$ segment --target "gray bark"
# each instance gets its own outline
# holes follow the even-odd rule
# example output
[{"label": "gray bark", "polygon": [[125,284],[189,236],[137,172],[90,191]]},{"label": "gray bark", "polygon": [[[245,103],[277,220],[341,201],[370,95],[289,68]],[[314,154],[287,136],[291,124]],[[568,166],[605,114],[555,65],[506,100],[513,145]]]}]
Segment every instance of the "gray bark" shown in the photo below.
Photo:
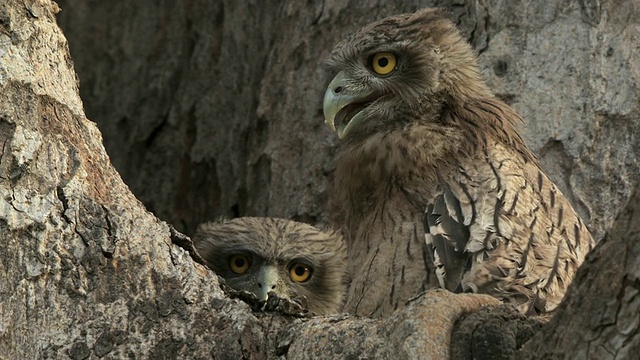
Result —
[{"label": "gray bark", "polygon": [[[88,357],[146,355],[151,357],[195,342],[199,336],[190,329],[208,328],[213,320],[212,309],[216,306],[241,307],[225,299],[214,275],[192,261],[188,253],[171,244],[168,226],[154,217],[130,192],[110,163],[101,142],[101,136],[95,124],[85,118],[66,42],[54,19],[55,4],[45,1],[11,1],[0,2],[0,134],[3,143],[0,165],[0,208],[2,280],[0,286],[0,355],[7,359]],[[215,341],[216,333],[203,335],[205,341]],[[207,352],[194,348],[194,354]]]},{"label": "gray bark", "polygon": [[553,179],[584,218],[597,239],[602,239],[639,180],[638,155],[640,52],[638,48],[640,5],[636,0],[597,1],[593,0],[523,1],[486,0],[396,1],[159,1],[109,2],[94,0],[61,0],[60,24],[68,35],[89,117],[96,121],[105,135],[105,146],[125,181],[149,209],[187,234],[192,234],[197,224],[220,216],[267,215],[320,223],[326,219],[325,204],[330,185],[336,138],[323,124],[321,101],[328,78],[321,65],[335,43],[360,26],[387,15],[435,5],[448,7],[479,53],[484,72],[491,88],[521,114],[526,121],[525,138]]},{"label": "gray bark", "polygon": [[[374,18],[435,3],[427,1],[382,5],[372,2],[137,1],[133,2],[59,1],[64,11],[57,17],[70,38],[88,114],[98,122],[114,164],[144,205],[134,197],[109,162],[96,126],[85,117],[66,41],[55,23],[55,5],[46,0],[6,0],[0,3],[0,128],[3,150],[0,160],[0,247],[1,275],[0,292],[0,355],[11,358],[301,358],[309,353],[318,358],[447,356],[452,324],[463,315],[494,301],[485,297],[431,291],[388,319],[376,321],[345,316],[305,319],[253,311],[248,304],[224,295],[214,274],[191,259],[189,242],[145,210],[145,206],[189,234],[197,223],[223,215],[268,215],[322,222],[335,139],[322,123],[320,103],[326,79],[320,64],[338,38]],[[639,68],[639,7],[635,1],[566,1],[548,3],[501,1],[444,1],[478,50],[491,87],[518,110],[527,121],[526,138],[552,176],[589,223],[597,238],[603,237],[620,213],[619,224],[593,253],[557,315],[517,356],[535,358],[544,353],[557,358],[588,354],[601,359],[638,353],[638,228],[637,196],[624,208],[638,182]],[[520,346],[518,328],[506,337],[504,348]],[[455,330],[477,340],[488,333],[463,327]],[[515,320],[506,315],[500,326],[512,327]]]},{"label": "gray bark", "polygon": [[555,359],[567,358],[590,359],[635,359],[640,353],[640,188],[638,188],[616,222],[612,230],[587,258],[587,262],[579,271],[565,302],[559,307],[557,315],[551,321],[545,331],[538,334],[524,347],[521,358],[534,359],[542,358]]},{"label": "gray bark", "polygon": [[381,322],[341,315],[308,319],[251,310],[250,304],[225,296],[215,274],[198,263],[189,240],[155,217],[134,197],[110,163],[96,126],[84,116],[66,41],[55,22],[56,3],[38,0],[8,0],[0,4],[0,133],[3,146],[0,161],[0,250],[2,277],[0,287],[0,357],[10,359],[55,358],[168,358],[272,359],[284,357],[294,358],[383,357],[399,355],[405,357],[446,357],[449,352],[449,339],[453,323],[462,315],[482,306],[495,304],[496,300],[487,296],[455,295],[442,291],[430,292],[413,300],[407,309]]}]

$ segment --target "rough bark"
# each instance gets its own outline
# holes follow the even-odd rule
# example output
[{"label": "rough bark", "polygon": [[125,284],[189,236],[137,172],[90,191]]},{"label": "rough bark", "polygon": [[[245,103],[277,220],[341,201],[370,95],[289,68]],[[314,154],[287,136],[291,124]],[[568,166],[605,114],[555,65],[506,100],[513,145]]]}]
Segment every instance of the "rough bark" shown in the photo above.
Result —
[{"label": "rough bark", "polygon": [[550,174],[585,219],[598,239],[603,238],[639,179],[638,156],[640,53],[636,45],[640,39],[640,6],[636,0],[597,1],[593,0],[529,1],[480,0],[350,1],[149,1],[110,2],[95,0],[61,0],[60,22],[68,37],[82,84],[81,91],[90,118],[95,120],[105,135],[105,145],[117,169],[134,192],[153,213],[191,235],[198,223],[224,215],[270,215],[312,222],[325,220],[325,206],[336,138],[322,123],[321,100],[328,80],[321,64],[335,43],[360,25],[387,15],[435,5],[447,7],[478,50],[485,75],[491,87],[523,116],[527,125],[525,137]]},{"label": "rough bark", "polygon": [[498,307],[487,307],[468,314],[459,319],[454,327],[451,339],[451,360],[503,360],[514,359],[524,344],[546,324],[547,320],[539,317],[527,317],[520,313],[515,306],[507,305],[502,305]]},{"label": "rough bark", "polygon": [[190,329],[208,329],[215,306],[239,306],[224,298],[214,275],[194,263],[186,252],[171,243],[168,226],[154,217],[130,192],[110,163],[101,142],[101,136],[95,124],[85,118],[66,42],[54,19],[55,5],[48,1],[11,1],[0,2],[0,132],[3,148],[0,164],[0,209],[2,281],[0,285],[0,354],[7,359],[43,358],[126,356],[135,353],[152,357],[192,344],[198,339],[215,340],[216,334],[195,334]]},{"label": "rough bark", "polygon": [[583,267],[579,270],[566,298],[547,325],[539,319],[533,318],[527,319],[506,306],[485,308],[462,317],[453,329],[451,352],[451,359],[636,359],[640,353],[640,190],[638,187],[617,219],[613,228],[588,257]]},{"label": "rough bark", "polygon": [[[341,316],[305,319],[252,311],[248,304],[223,294],[215,275],[191,259],[188,240],[149,213],[131,193],[109,162],[95,124],[85,118],[66,42],[54,21],[55,4],[44,0],[6,0],[0,3],[0,135],[3,147],[0,163],[0,262],[0,354],[7,358],[301,358],[309,353],[317,358],[447,356],[452,323],[462,315],[494,302],[487,297],[430,292],[414,300],[406,309],[380,321]],[[380,16],[433,4],[429,2],[382,6],[371,2],[208,2],[142,1],[132,2],[64,1],[62,19],[77,42],[76,63],[83,79],[84,97],[91,115],[99,120],[115,163],[147,206],[188,231],[199,222],[220,215],[276,215],[312,221],[324,219],[324,194],[332,166],[333,137],[321,126],[320,101],[325,80],[320,60],[346,31]],[[583,1],[544,4],[506,1],[447,2],[479,50],[492,86],[528,119],[527,139],[600,237],[620,212],[637,180],[638,128],[638,6],[632,1]],[[637,194],[608,238],[593,252],[557,316],[518,354],[532,359],[544,354],[554,357],[622,357],[638,352],[638,236]],[[508,315],[499,326],[514,327]]]},{"label": "rough bark", "polygon": [[640,188],[638,188],[616,222],[612,230],[601,243],[588,257],[587,261],[578,273],[567,299],[558,310],[558,315],[552,319],[545,331],[538,334],[525,346],[521,358],[536,359],[540,358],[551,359],[571,358],[590,359],[636,359],[640,353]]},{"label": "rough bark", "polygon": [[442,291],[430,292],[413,300],[407,309],[381,322],[341,315],[308,319],[255,311],[245,302],[227,297],[223,292],[214,273],[194,261],[189,239],[156,218],[134,197],[110,163],[95,124],[85,118],[66,41],[55,22],[56,3],[43,0],[6,0],[0,4],[0,133],[3,146],[0,161],[0,270],[0,355],[8,359],[49,358],[150,358],[154,359],[199,358],[240,359],[371,357],[398,355],[405,357],[447,357],[452,325],[461,315],[483,306],[496,304],[496,299],[478,295],[455,295]]}]

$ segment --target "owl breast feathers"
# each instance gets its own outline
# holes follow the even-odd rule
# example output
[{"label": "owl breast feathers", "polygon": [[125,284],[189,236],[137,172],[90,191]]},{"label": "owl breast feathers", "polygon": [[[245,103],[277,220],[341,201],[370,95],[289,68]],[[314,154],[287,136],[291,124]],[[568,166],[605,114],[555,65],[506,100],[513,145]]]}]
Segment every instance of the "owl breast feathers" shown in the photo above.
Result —
[{"label": "owl breast feathers", "polygon": [[474,52],[453,24],[438,9],[425,9],[415,13],[393,16],[365,26],[337,45],[330,56],[329,65],[335,76],[326,90],[323,104],[326,124],[343,140],[337,154],[331,202],[333,225],[344,232],[348,247],[352,278],[346,301],[346,310],[364,315],[382,316],[403,305],[406,300],[428,287],[439,286],[456,292],[481,292],[518,305],[523,314],[545,314],[556,308],[579,266],[595,242],[576,211],[542,169],[520,134],[521,118],[489,90],[481,76]]},{"label": "owl breast feathers", "polygon": [[321,231],[307,224],[282,219],[246,217],[201,224],[193,237],[194,245],[209,267],[226,280],[227,284],[235,290],[245,290],[255,294],[258,299],[266,300],[271,291],[281,298],[292,299],[304,298],[309,311],[315,314],[337,313],[341,309],[346,288],[346,249],[342,238],[338,233]]}]

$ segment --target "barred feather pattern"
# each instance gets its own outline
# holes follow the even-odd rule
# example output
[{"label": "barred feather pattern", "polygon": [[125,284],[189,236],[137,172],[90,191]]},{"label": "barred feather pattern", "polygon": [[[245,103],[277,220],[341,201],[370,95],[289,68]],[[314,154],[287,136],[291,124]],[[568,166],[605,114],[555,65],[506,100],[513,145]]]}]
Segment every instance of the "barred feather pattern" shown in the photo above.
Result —
[{"label": "barred feather pattern", "polygon": [[583,222],[556,186],[537,165],[513,154],[508,148],[499,143],[494,143],[483,150],[483,161],[470,161],[460,167],[447,179],[442,181],[441,189],[427,208],[425,215],[426,244],[431,247],[439,285],[452,291],[487,293],[507,302],[515,303],[524,314],[542,314],[551,312],[558,306],[577,269],[593,245],[592,238]]},{"label": "barred feather pattern", "polygon": [[[327,94],[350,104],[330,117],[331,125],[352,125],[336,155],[336,167],[330,201],[331,224],[343,232],[347,243],[351,283],[347,293],[345,311],[375,317],[386,316],[425,289],[439,286],[453,291],[486,293],[518,306],[524,314],[547,314],[556,308],[594,241],[587,228],[569,202],[542,169],[520,134],[522,120],[514,110],[495,96],[483,81],[474,52],[442,10],[424,9],[413,13],[389,17],[365,26],[337,45],[329,58],[329,69],[339,75],[340,86],[328,89]],[[394,55],[398,63],[390,73],[378,77],[372,69],[370,59],[379,52]],[[355,107],[358,112],[358,122],[349,123]]]},{"label": "barred feather pattern", "polygon": [[435,287],[436,281],[433,271],[433,265],[425,248],[421,214],[415,211],[404,193],[392,187],[391,191],[387,193],[386,201],[377,203],[371,211],[358,220],[361,225],[354,228],[351,237],[358,239],[357,243],[350,243],[349,272],[351,280],[344,311],[370,317],[379,317],[390,313],[399,308],[403,307],[406,301],[426,289]]}]

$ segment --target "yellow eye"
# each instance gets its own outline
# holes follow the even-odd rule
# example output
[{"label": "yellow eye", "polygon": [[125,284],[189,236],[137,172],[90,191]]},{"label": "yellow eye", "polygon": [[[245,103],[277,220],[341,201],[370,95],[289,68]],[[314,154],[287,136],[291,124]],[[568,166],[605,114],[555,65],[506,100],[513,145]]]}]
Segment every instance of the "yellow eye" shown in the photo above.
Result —
[{"label": "yellow eye", "polygon": [[290,277],[293,281],[301,283],[309,280],[311,276],[312,270],[309,266],[301,263],[296,263],[290,267]]},{"label": "yellow eye", "polygon": [[241,254],[237,254],[232,256],[229,261],[229,266],[231,270],[232,271],[237,274],[242,274],[247,271],[250,266],[250,264],[249,260],[247,256]]},{"label": "yellow eye", "polygon": [[372,59],[372,63],[371,65],[374,72],[380,75],[388,75],[396,69],[396,56],[389,52],[381,52],[375,54]]}]

